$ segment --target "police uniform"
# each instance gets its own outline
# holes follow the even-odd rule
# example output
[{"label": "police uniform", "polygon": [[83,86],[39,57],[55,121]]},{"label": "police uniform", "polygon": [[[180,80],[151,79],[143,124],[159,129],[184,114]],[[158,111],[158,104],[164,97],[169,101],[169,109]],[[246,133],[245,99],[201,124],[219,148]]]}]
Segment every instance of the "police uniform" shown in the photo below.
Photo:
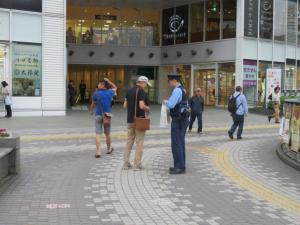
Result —
[{"label": "police uniform", "polygon": [[[188,97],[182,85],[178,81],[178,85],[174,89],[170,97],[166,103],[166,105],[170,110],[170,115],[172,119],[171,128],[171,139],[172,151],[174,162],[174,167],[170,167],[170,174],[177,174],[184,173],[186,168],[185,161],[186,161],[185,148],[185,136],[189,121],[188,120],[189,115],[188,114]],[[176,74],[167,75],[169,80],[175,80],[179,81],[181,76]]]}]

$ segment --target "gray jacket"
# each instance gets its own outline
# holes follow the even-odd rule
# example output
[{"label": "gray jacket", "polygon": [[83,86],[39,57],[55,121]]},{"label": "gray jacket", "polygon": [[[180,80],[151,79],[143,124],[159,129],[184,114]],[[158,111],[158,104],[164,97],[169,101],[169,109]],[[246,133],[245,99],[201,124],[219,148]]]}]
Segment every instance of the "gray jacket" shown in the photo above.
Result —
[{"label": "gray jacket", "polygon": [[194,114],[201,114],[203,112],[204,108],[204,100],[202,96],[198,97],[199,96],[194,96],[189,99],[189,104],[191,109],[191,113]]}]

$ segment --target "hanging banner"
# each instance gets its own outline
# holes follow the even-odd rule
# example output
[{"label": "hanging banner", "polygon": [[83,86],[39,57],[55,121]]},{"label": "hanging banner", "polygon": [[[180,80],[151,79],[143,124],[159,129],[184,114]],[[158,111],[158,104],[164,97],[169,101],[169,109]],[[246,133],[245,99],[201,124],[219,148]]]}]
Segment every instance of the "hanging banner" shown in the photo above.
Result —
[{"label": "hanging banner", "polygon": [[273,68],[275,69],[267,69],[267,93],[266,97],[267,97],[272,93],[273,93],[275,87],[280,87],[281,89],[281,69],[275,68],[277,69]]},{"label": "hanging banner", "polygon": [[258,0],[245,0],[244,15],[245,15],[244,20],[244,35],[248,37],[252,37],[257,38],[258,34]]},{"label": "hanging banner", "polygon": [[260,5],[260,38],[268,39],[272,39],[273,35],[273,0],[261,0]]}]

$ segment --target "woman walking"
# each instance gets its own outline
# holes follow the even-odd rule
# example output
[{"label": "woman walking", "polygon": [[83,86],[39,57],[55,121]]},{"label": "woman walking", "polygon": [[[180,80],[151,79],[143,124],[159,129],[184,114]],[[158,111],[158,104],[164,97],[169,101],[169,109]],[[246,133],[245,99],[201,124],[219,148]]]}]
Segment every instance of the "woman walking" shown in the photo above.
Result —
[{"label": "woman walking", "polygon": [[6,116],[4,117],[9,118],[13,117],[12,116],[12,114],[11,105],[12,103],[9,90],[8,85],[9,84],[5,81],[2,81],[1,83],[2,87],[2,91],[1,93],[4,98],[4,102],[6,111]]},{"label": "woman walking", "polygon": [[273,112],[271,116],[270,114],[268,117],[269,123],[271,120],[271,118],[275,117],[275,123],[280,123],[279,119],[280,115],[280,86],[279,88],[278,86],[274,88],[274,91],[268,98],[271,102],[273,108]]}]

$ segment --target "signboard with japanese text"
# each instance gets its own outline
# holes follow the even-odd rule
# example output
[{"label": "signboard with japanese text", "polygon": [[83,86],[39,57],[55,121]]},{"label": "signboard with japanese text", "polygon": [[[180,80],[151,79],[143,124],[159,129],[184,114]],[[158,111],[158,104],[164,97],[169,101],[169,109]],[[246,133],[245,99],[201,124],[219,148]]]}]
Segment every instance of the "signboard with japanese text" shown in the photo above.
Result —
[{"label": "signboard with japanese text", "polygon": [[267,84],[266,82],[267,90],[266,88],[267,92],[266,98],[267,97],[273,92],[275,87],[280,87],[281,89],[281,69],[277,68],[273,68],[271,69],[267,69]]},{"label": "signboard with japanese text", "polygon": [[300,151],[299,150],[299,146],[300,142],[299,137],[300,139],[300,130],[299,132],[300,126],[300,105],[293,105],[292,113],[291,124],[291,149],[296,152]]},{"label": "signboard with japanese text", "polygon": [[37,45],[28,45],[14,44],[12,54],[12,80],[13,96],[40,96],[42,71],[42,50],[41,46]]},{"label": "signboard with japanese text", "polygon": [[253,60],[244,60],[243,63],[243,90],[245,96],[246,96],[249,105],[254,105],[256,100],[256,96],[257,78],[257,61]]},{"label": "signboard with japanese text", "polygon": [[252,37],[257,38],[258,34],[258,1],[256,0],[245,0],[245,4],[244,13],[245,17],[244,22],[244,35],[248,37]]}]

